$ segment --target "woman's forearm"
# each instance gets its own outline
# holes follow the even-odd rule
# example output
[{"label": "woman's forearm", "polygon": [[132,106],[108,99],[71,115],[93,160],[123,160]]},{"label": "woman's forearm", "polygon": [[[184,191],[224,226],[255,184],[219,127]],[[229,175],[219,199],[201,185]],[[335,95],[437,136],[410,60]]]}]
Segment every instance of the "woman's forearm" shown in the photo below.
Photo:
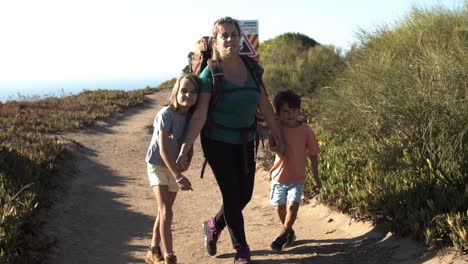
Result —
[{"label": "woman's forearm", "polygon": [[259,105],[259,109],[264,119],[271,131],[271,133],[275,138],[276,139],[283,140],[281,131],[277,120],[272,107],[266,96],[262,95],[261,96]]},{"label": "woman's forearm", "polygon": [[206,120],[206,118],[195,118],[195,115],[190,122],[187,131],[186,135],[181,147],[181,153],[186,154],[192,149],[195,140],[203,127],[204,124]]},{"label": "woman's forearm", "polygon": [[176,167],[176,162],[174,158],[174,154],[170,152],[174,152],[167,146],[163,146],[165,147],[161,147],[160,154],[160,155],[166,166],[176,179],[178,179],[182,176],[181,172],[177,166]]},{"label": "woman's forearm", "polygon": [[198,136],[206,121],[207,114],[209,103],[212,94],[206,93],[200,93],[199,101],[191,119],[188,125],[183,143],[181,147],[181,153],[187,154],[193,146],[194,142]]}]

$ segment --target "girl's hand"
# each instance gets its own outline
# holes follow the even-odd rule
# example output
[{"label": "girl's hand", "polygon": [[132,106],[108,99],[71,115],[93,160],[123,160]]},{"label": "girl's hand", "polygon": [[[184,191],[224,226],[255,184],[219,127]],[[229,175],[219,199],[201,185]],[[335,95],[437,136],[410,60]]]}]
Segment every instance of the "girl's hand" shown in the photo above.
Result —
[{"label": "girl's hand", "polygon": [[184,176],[182,176],[182,178],[178,183],[179,186],[182,191],[192,190],[193,192],[191,181],[190,183],[189,179]]}]

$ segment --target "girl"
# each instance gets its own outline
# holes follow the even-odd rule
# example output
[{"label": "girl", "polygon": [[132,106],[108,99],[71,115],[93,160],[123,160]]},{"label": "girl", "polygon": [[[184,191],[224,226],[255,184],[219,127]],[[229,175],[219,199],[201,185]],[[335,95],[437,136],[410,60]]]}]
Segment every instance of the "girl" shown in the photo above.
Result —
[{"label": "girl", "polygon": [[[192,190],[191,183],[182,173],[182,169],[176,165],[176,160],[183,138],[186,125],[197,102],[200,84],[197,76],[189,74],[178,78],[173,88],[169,101],[166,106],[161,109],[156,116],[154,122],[154,131],[148,151],[146,159],[147,165],[147,171],[150,183],[156,198],[158,206],[158,212],[155,220],[150,248],[147,254],[146,262],[152,264],[164,260],[166,264],[177,264],[177,259],[173,251],[171,225],[173,214],[172,209],[176,196],[178,190]],[[164,251],[164,255],[162,254],[161,247]]]}]

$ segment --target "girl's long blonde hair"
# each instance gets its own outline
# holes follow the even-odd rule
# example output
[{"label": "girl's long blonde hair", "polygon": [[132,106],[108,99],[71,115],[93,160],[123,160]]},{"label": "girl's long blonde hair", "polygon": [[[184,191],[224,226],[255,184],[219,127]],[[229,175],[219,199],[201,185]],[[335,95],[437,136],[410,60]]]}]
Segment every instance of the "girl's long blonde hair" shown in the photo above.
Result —
[{"label": "girl's long blonde hair", "polygon": [[[175,83],[170,96],[166,105],[170,107],[173,111],[175,111],[179,110],[179,105],[177,101],[177,92],[178,94],[180,87],[181,89],[181,83],[183,79],[186,79],[194,85],[197,90],[198,94],[200,91],[200,80],[196,75],[192,74],[185,74],[177,78],[177,79]],[[190,111],[194,111],[193,110],[197,104],[196,102],[190,109]],[[198,98],[197,101],[198,103]]]}]

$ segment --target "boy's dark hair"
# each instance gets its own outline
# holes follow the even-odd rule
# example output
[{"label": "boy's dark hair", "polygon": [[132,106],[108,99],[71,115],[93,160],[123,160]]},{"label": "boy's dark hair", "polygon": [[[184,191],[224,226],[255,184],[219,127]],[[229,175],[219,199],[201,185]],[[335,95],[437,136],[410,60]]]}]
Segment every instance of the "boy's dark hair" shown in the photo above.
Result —
[{"label": "boy's dark hair", "polygon": [[296,108],[300,109],[301,101],[301,100],[300,96],[290,89],[278,92],[274,98],[274,105],[276,113],[278,114],[282,105],[286,102],[290,108]]}]

